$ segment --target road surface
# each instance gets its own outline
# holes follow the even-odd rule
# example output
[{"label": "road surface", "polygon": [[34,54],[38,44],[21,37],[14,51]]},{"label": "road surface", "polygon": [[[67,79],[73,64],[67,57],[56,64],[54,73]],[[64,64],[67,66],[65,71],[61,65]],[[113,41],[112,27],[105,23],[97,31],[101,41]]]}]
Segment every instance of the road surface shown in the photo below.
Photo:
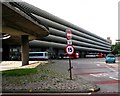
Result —
[{"label": "road surface", "polygon": [[[120,83],[119,72],[120,64],[118,62],[119,62],[117,57],[117,62],[118,63],[110,63],[106,64],[105,62],[105,58],[86,58],[82,59],[76,59],[72,60],[73,70],[74,75],[80,76],[81,77],[85,79],[86,80],[95,82],[100,88],[101,90],[98,92],[120,92],[118,84]],[[119,59],[120,61],[120,58]]]}]

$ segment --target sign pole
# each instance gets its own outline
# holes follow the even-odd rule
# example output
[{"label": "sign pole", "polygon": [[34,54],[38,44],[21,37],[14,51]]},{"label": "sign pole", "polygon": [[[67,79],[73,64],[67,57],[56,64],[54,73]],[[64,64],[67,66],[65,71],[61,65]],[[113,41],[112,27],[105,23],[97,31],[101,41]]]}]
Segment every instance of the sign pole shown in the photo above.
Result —
[{"label": "sign pole", "polygon": [[71,41],[72,37],[72,33],[70,29],[68,29],[66,30],[67,38],[67,43],[68,45],[66,47],[66,52],[69,56],[69,66],[70,76],[70,80],[72,80],[72,70],[71,59],[70,54],[71,56],[74,52],[74,47],[72,45],[72,39]]},{"label": "sign pole", "polygon": [[74,47],[71,45],[67,45],[66,48],[66,53],[68,54],[69,58],[69,67],[68,71],[70,71],[70,80],[72,80],[72,66],[71,62],[71,58],[70,54],[71,56],[74,52]]},{"label": "sign pole", "polygon": [[70,76],[70,80],[72,80],[72,70],[71,61],[71,57],[69,55],[69,66]]}]

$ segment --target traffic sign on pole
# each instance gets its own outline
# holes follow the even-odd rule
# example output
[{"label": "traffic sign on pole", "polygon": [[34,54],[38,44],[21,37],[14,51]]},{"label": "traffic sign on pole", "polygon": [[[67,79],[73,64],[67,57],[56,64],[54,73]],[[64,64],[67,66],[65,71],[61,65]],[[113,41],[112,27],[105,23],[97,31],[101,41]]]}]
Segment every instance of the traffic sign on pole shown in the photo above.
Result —
[{"label": "traffic sign on pole", "polygon": [[66,52],[68,55],[72,55],[74,52],[74,47],[71,45],[67,45],[66,48]]},{"label": "traffic sign on pole", "polygon": [[68,41],[69,40],[73,39],[72,38],[72,33],[70,29],[67,29],[66,32]]},{"label": "traffic sign on pole", "polygon": [[70,54],[71,56],[74,52],[74,47],[72,45],[72,39],[71,41],[72,37],[72,33],[70,29],[68,29],[66,30],[67,38],[67,43],[68,45],[66,47],[66,52],[69,56],[69,66],[70,76],[70,80],[72,80],[72,70],[71,59]]}]

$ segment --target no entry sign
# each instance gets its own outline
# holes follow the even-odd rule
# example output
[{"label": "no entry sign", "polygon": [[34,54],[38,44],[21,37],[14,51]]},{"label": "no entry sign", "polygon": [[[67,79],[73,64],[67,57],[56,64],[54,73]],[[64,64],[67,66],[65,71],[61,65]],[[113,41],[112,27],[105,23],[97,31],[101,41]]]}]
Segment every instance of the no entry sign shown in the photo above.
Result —
[{"label": "no entry sign", "polygon": [[70,29],[67,29],[66,32],[68,41],[69,40],[73,39],[72,38],[72,33]]},{"label": "no entry sign", "polygon": [[66,48],[66,52],[68,55],[72,55],[74,52],[74,47],[71,45],[67,45]]}]

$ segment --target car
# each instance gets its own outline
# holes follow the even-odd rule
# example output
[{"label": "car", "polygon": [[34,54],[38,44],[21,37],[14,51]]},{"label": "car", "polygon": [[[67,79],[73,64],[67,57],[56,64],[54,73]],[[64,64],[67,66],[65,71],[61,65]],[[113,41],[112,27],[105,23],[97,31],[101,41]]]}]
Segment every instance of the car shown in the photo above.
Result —
[{"label": "car", "polygon": [[106,58],[105,62],[108,63],[115,63],[116,62],[116,58],[115,55],[111,54],[108,54],[106,57]]}]

